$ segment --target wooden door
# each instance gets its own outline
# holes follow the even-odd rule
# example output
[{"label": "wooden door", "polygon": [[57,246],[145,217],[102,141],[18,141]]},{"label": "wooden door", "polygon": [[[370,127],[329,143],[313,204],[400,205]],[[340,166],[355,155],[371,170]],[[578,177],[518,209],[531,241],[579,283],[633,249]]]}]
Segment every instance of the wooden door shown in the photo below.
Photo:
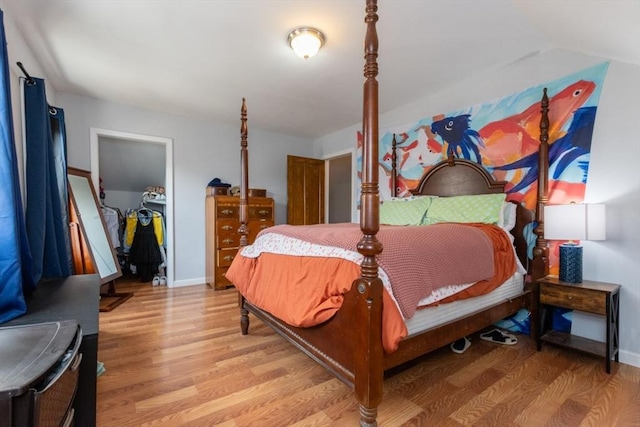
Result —
[{"label": "wooden door", "polygon": [[323,160],[293,156],[287,156],[287,188],[288,192],[287,211],[287,224],[300,225],[319,224],[325,222],[324,217],[324,185],[325,177]]}]

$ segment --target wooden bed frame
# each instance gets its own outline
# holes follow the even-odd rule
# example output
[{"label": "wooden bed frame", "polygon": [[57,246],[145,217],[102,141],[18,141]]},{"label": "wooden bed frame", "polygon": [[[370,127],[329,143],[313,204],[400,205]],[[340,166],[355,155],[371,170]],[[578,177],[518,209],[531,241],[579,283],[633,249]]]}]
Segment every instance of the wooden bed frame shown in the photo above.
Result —
[{"label": "wooden bed frame", "polygon": [[[293,327],[255,306],[239,295],[242,335],[248,334],[249,321],[248,314],[253,314],[345,383],[354,389],[360,407],[360,425],[364,427],[377,426],[377,409],[383,394],[383,380],[385,371],[482,329],[525,308],[531,310],[531,328],[533,335],[537,329],[537,309],[533,295],[536,280],[548,273],[547,244],[543,237],[543,206],[547,202],[548,146],[548,100],[545,88],[541,104],[542,116],[539,155],[538,199],[535,213],[518,206],[516,229],[512,232],[516,237],[516,248],[523,265],[528,266],[528,275],[524,291],[514,298],[404,339],[400,343],[398,350],[390,354],[384,352],[382,345],[382,299],[383,285],[378,275],[377,257],[383,249],[376,236],[379,229],[378,144],[378,84],[376,79],[378,72],[377,57],[378,42],[376,28],[377,16],[377,0],[366,0],[366,29],[365,44],[363,131],[364,135],[360,225],[363,235],[357,249],[364,257],[361,266],[361,277],[355,281],[345,297],[343,305],[334,317],[320,325],[308,328]],[[504,192],[505,182],[496,182],[489,173],[476,163],[451,157],[431,168],[423,178],[414,193],[447,196]],[[248,193],[247,111],[243,98],[241,112],[240,246],[247,245]],[[534,231],[537,237],[533,261],[526,261],[526,242],[522,236],[524,226],[534,221],[538,224]]]}]

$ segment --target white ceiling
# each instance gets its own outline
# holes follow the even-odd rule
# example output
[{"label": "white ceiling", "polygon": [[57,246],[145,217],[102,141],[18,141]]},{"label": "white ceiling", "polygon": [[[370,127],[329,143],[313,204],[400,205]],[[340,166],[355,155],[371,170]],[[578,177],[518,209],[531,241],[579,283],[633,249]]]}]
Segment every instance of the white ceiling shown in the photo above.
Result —
[{"label": "white ceiling", "polygon": [[[247,97],[250,127],[313,139],[361,121],[364,18],[365,0],[0,0],[5,13],[15,22],[56,91],[91,96],[140,107],[238,126],[241,97]],[[378,32],[380,40],[380,113],[391,110],[483,70],[506,64],[534,52],[556,47],[640,65],[640,0],[380,0]],[[326,43],[317,56],[306,61],[294,55],[285,41],[289,30],[299,26],[314,26],[326,34]]]}]

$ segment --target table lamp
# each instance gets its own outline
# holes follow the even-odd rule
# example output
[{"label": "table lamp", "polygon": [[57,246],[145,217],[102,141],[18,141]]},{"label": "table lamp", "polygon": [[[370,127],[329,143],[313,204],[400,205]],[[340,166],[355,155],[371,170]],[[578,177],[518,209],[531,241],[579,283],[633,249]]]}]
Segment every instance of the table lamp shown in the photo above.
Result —
[{"label": "table lamp", "polygon": [[582,283],[582,260],[583,248],[574,241],[585,240],[605,240],[606,234],[606,217],[604,204],[569,204],[567,205],[550,205],[544,207],[544,238],[548,240],[564,240],[569,241],[560,245],[560,256],[559,277],[560,281],[568,283]]}]

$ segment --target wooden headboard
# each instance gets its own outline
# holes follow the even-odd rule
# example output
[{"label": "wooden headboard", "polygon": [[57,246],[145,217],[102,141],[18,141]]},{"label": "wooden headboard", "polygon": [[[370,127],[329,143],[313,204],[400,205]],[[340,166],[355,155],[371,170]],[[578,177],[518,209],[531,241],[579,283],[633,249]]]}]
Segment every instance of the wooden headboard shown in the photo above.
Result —
[{"label": "wooden headboard", "polygon": [[[496,181],[489,172],[477,163],[464,159],[456,159],[452,157],[433,166],[422,178],[416,189],[410,191],[415,195],[428,195],[444,197],[467,195],[492,194],[505,192],[506,181]],[[529,270],[528,245],[526,227],[532,227],[535,220],[535,212],[524,207],[520,204],[516,204],[516,225],[511,232],[514,238],[514,243],[518,257],[523,266]]]},{"label": "wooden headboard", "polygon": [[496,181],[489,172],[477,163],[463,159],[457,159],[450,157],[450,158],[433,166],[422,178],[416,189],[411,190],[412,194],[417,195],[431,195],[445,197],[449,196],[472,195],[498,193],[503,193],[505,190],[506,181]]}]

